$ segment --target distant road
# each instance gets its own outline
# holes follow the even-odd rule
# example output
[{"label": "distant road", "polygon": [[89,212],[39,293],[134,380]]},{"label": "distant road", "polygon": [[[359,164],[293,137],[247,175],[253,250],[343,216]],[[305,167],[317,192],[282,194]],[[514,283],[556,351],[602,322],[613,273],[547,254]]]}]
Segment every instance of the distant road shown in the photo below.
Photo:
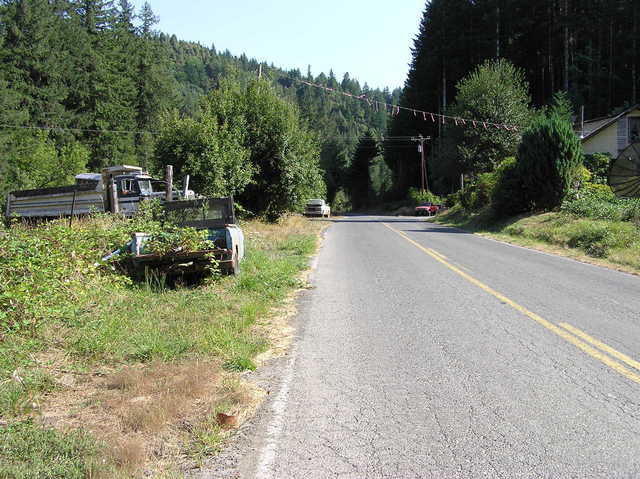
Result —
[{"label": "distant road", "polygon": [[353,216],[337,222],[329,228],[313,279],[314,288],[302,296],[296,341],[279,374],[284,379],[275,387],[256,424],[252,451],[239,458],[240,477],[283,478],[480,478],[640,477],[640,342],[640,278],[487,239],[413,218]]}]

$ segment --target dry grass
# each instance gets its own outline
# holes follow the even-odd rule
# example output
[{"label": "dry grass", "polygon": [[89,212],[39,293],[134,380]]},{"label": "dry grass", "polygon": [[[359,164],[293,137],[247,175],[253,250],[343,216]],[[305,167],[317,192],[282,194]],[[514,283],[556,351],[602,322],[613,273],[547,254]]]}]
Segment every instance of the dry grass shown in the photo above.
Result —
[{"label": "dry grass", "polygon": [[[192,458],[184,455],[183,450],[194,450],[199,459],[202,451],[192,446],[208,434],[208,442],[219,445],[227,433],[219,429],[211,420],[219,412],[224,411],[238,416],[240,424],[249,413],[244,410],[255,407],[257,395],[234,377],[223,371],[217,362],[192,361],[179,364],[156,362],[145,365],[126,366],[103,377],[90,374],[80,375],[79,381],[49,397],[41,416],[44,423],[62,430],[84,429],[106,444],[106,461],[112,467],[101,471],[100,477],[136,476],[142,469],[148,474],[171,470],[178,472],[189,464]],[[206,448],[207,453],[215,452],[213,448]]]}]

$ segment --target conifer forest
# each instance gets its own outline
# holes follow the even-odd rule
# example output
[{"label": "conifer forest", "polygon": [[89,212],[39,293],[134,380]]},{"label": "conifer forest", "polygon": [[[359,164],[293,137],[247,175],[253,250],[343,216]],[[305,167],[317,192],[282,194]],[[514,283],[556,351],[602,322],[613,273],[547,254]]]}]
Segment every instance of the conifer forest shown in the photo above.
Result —
[{"label": "conifer forest", "polygon": [[[357,206],[407,197],[408,188],[420,186],[419,155],[410,137],[421,134],[432,138],[426,145],[430,186],[439,194],[448,194],[460,188],[460,175],[470,172],[458,150],[450,145],[462,134],[454,125],[425,121],[424,117],[403,111],[398,114],[370,106],[374,101],[428,112],[459,114],[463,108],[457,97],[461,81],[487,60],[501,58],[511,63],[520,75],[529,113],[548,105],[557,92],[566,92],[575,119],[583,111],[587,119],[609,114],[638,102],[638,49],[640,5],[633,0],[548,0],[536,2],[521,0],[427,0],[413,47],[409,74],[402,89],[371,89],[364,80],[327,73],[282,69],[274,66],[278,52],[270,59],[252,59],[249,51],[240,55],[180,39],[157,30],[157,17],[148,3],[138,10],[127,0],[3,0],[0,12],[0,116],[0,201],[10,190],[62,185],[72,181],[74,174],[116,164],[138,164],[156,173],[169,162],[205,181],[197,172],[232,164],[242,177],[213,178],[207,193],[232,194],[258,212],[297,209],[304,196],[325,195],[329,201],[358,193]],[[255,152],[258,132],[249,131],[243,122],[252,122],[253,115],[263,116],[270,107],[284,115],[279,127],[298,139],[295,156],[287,159],[277,142]],[[260,185],[272,182],[271,176],[299,167],[298,186],[284,186],[273,195],[287,192],[296,198],[277,206],[256,199]],[[191,149],[192,160],[175,157],[182,140],[171,133],[199,131],[202,149],[219,151],[198,166],[193,159],[205,150]],[[267,157],[282,162],[282,172],[273,172],[258,163]],[[357,150],[362,140],[373,156],[363,161]],[[246,104],[253,88],[254,99],[268,97],[262,107]],[[510,110],[501,115],[484,119],[508,123]],[[362,184],[368,185],[367,200],[362,200]],[[332,89],[313,88],[301,80]],[[215,148],[206,142],[216,140]]]}]

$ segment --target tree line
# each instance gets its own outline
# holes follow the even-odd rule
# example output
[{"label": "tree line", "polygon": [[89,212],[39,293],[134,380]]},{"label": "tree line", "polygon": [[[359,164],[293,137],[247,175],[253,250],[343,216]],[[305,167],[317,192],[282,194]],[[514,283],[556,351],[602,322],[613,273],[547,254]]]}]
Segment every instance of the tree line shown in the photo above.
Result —
[{"label": "tree line", "polygon": [[[583,108],[586,119],[607,115],[638,102],[638,51],[640,4],[633,0],[546,0],[542,3],[523,0],[429,0],[426,5],[413,48],[413,58],[400,101],[400,105],[436,112],[455,112],[455,99],[460,81],[488,59],[506,59],[523,73],[523,79],[532,107],[539,108],[549,103],[557,92],[564,91],[572,104],[575,119],[580,116]],[[399,115],[390,125],[390,135],[414,135],[420,133],[445,140],[431,144],[431,166],[434,170],[434,186],[439,193],[449,193],[460,186],[460,173],[467,171],[463,165],[448,163],[446,135],[460,134],[411,116]],[[403,195],[410,186],[417,186],[418,163],[402,153],[390,151],[384,156],[393,171],[396,194]],[[499,122],[499,118],[477,118]]]},{"label": "tree line", "polygon": [[[211,167],[227,162],[232,171],[252,172],[251,178],[210,178],[214,183],[202,187],[218,194],[248,191],[245,200],[257,212],[281,210],[284,206],[256,200],[258,184],[270,185],[267,164],[288,163],[292,175],[315,187],[298,191],[287,208],[299,208],[301,195],[327,192],[330,200],[339,192],[349,188],[351,161],[361,135],[368,131],[379,137],[387,130],[387,115],[341,95],[331,95],[298,82],[302,79],[343,91],[390,103],[398,102],[400,91],[372,89],[345,74],[341,80],[334,73],[313,75],[310,66],[304,74],[296,69],[287,71],[249,57],[186,41],[155,30],[158,19],[148,3],[138,10],[127,0],[3,0],[0,6],[0,161],[0,201],[10,190],[60,185],[71,182],[75,173],[115,164],[138,164],[156,172],[171,158],[167,126],[190,121],[216,137],[219,147],[230,145],[230,134],[237,146],[236,153],[208,155],[217,161]],[[278,111],[281,129],[301,132],[306,140],[296,153],[270,150],[268,161],[257,156],[239,130],[242,121],[252,121],[247,115],[261,113],[238,107],[231,114],[238,115],[232,130],[223,133],[220,127],[227,119],[212,114],[210,106],[220,101],[241,104],[257,92],[262,102]],[[389,186],[391,173],[380,156],[373,171],[380,192]],[[172,159],[180,164],[194,164],[194,152],[190,158]],[[297,170],[312,169],[309,174],[292,174]],[[281,184],[280,195],[293,192]],[[262,79],[257,82],[258,69],[262,68]],[[225,91],[222,101],[216,92]],[[233,96],[242,91],[243,100]]]}]

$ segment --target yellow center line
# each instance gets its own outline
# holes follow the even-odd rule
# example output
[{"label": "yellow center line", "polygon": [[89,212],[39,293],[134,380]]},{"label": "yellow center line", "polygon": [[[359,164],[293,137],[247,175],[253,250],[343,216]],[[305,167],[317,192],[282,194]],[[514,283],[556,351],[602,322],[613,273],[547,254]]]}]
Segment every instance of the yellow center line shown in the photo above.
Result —
[{"label": "yellow center line", "polygon": [[640,383],[640,376],[613,359],[585,343],[563,329],[534,313],[463,271],[438,255],[434,250],[425,247],[416,242],[403,232],[396,229],[385,223],[381,223],[386,227],[399,235],[422,251],[465,279],[509,306],[523,314],[567,341],[594,358],[597,359],[620,374],[637,383]]},{"label": "yellow center line", "polygon": [[584,340],[590,343],[605,352],[634,368],[640,371],[640,362],[639,362],[596,339],[579,329],[566,323],[560,323],[559,325]]},{"label": "yellow center line", "polygon": [[448,258],[444,255],[432,249],[428,248],[432,253],[438,256],[443,259],[447,260]]}]

